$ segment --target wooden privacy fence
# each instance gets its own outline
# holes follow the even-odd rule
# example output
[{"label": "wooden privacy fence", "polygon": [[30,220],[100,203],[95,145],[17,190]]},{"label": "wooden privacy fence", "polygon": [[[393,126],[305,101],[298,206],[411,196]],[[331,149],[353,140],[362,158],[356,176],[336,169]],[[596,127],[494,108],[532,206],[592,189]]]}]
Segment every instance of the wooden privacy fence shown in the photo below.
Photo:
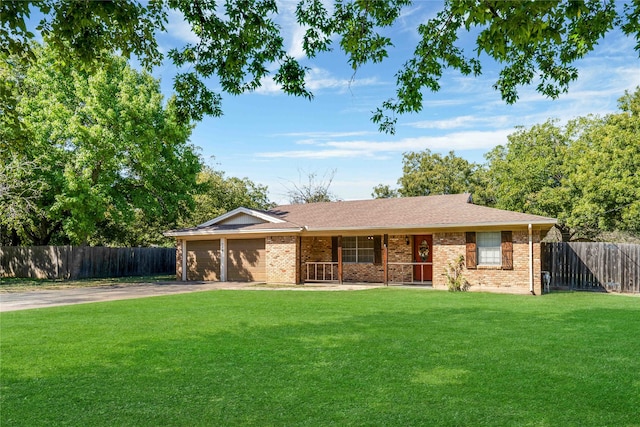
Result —
[{"label": "wooden privacy fence", "polygon": [[542,259],[543,281],[548,280],[547,286],[551,289],[600,290],[628,293],[640,293],[640,244],[625,244],[594,242],[562,242],[560,243],[546,243],[542,245]]},{"label": "wooden privacy fence", "polygon": [[71,279],[134,276],[141,276],[161,274],[175,274],[176,268],[176,252],[174,248],[125,248],[70,246],[46,246],[18,247],[0,247],[0,277],[42,278],[55,279]]}]

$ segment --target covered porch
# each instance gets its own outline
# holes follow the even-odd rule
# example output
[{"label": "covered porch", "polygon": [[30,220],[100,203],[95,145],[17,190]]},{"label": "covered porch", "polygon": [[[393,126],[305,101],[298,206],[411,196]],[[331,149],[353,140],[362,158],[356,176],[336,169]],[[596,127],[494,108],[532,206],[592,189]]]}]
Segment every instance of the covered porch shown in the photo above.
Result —
[{"label": "covered porch", "polygon": [[431,286],[433,279],[433,234],[414,234],[398,235],[383,234],[381,235],[364,235],[350,236],[346,235],[302,237],[300,242],[301,250],[300,276],[302,283],[381,283],[385,285],[412,285]]}]

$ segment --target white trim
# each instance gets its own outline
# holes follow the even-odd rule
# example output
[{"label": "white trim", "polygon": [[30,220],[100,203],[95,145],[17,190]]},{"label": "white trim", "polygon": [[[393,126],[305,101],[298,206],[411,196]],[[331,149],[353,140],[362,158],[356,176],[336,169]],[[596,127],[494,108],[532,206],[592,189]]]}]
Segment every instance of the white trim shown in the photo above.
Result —
[{"label": "white trim", "polygon": [[262,234],[291,233],[297,233],[303,230],[300,226],[299,228],[273,229],[243,230],[200,230],[178,231],[171,231],[163,233],[164,236],[169,237],[194,236],[225,235],[250,234],[256,234],[254,235]]},{"label": "white trim", "polygon": [[407,230],[424,230],[461,229],[468,229],[482,227],[498,227],[503,228],[520,227],[524,225],[544,225],[551,226],[556,224],[556,222],[546,221],[538,222],[500,223],[493,223],[489,222],[483,223],[432,224],[420,225],[394,226],[380,226],[364,228],[360,227],[320,227],[316,228],[307,226],[291,228],[273,229],[264,228],[264,229],[211,230],[195,229],[184,231],[174,230],[163,233],[165,237],[203,236],[220,235],[283,234],[300,233],[304,235],[305,233],[334,232],[352,231],[366,234],[384,230],[390,233],[397,231],[403,233]]},{"label": "white trim", "polygon": [[[375,264],[375,241],[373,236],[363,235],[356,236],[342,236],[342,254],[343,264]],[[364,247],[360,247],[358,243],[360,238],[366,238],[366,240],[372,240],[372,248]],[[355,261],[345,261],[345,251],[355,251]],[[355,239],[355,247],[345,248],[345,239]],[[361,255],[364,259],[364,254],[370,251],[373,259],[365,261],[360,260]]]},{"label": "white trim", "polygon": [[558,223],[555,220],[553,221],[539,221],[531,222],[527,221],[503,223],[491,222],[462,223],[446,224],[424,224],[420,225],[382,226],[374,226],[365,228],[356,226],[352,227],[315,227],[303,226],[304,231],[312,232],[327,231],[360,231],[366,233],[367,231],[386,230],[392,231],[395,230],[423,230],[438,229],[461,228],[470,229],[480,227],[520,227],[526,225],[547,225],[552,226]]},{"label": "white trim", "polygon": [[187,250],[187,245],[186,240],[183,239],[182,242],[182,278],[181,276],[182,281],[186,281],[187,279],[187,255],[188,257]]},{"label": "white trim", "polygon": [[227,280],[227,239],[221,236],[220,241],[220,282],[226,282]]},{"label": "white trim", "polygon": [[529,254],[529,276],[530,292],[534,294],[534,283],[533,260],[533,247],[532,228],[532,224],[528,224],[528,232]]},{"label": "white trim", "polygon": [[[487,267],[496,267],[502,265],[502,244],[501,231],[475,231],[476,239],[476,252],[477,266],[480,267],[486,266]],[[498,248],[498,256],[495,262],[491,263],[481,263],[481,249],[495,249]],[[485,237],[488,233],[497,235],[497,246],[485,246],[480,244],[481,236],[479,235],[485,235],[481,237]]]},{"label": "white trim", "polygon": [[196,227],[207,227],[216,224],[225,220],[238,214],[243,214],[258,218],[266,222],[273,223],[283,223],[287,221],[285,221],[270,215],[254,210],[242,207],[240,207],[226,213],[206,222],[199,225]]}]

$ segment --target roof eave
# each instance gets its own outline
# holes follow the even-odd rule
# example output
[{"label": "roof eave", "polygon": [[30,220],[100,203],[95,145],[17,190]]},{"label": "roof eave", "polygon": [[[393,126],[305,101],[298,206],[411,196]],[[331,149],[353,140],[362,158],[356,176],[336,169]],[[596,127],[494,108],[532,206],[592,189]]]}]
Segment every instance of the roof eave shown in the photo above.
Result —
[{"label": "roof eave", "polygon": [[396,226],[367,226],[337,227],[311,227],[307,226],[291,228],[266,229],[224,230],[194,230],[182,231],[174,230],[163,233],[166,237],[230,235],[268,234],[281,234],[307,232],[335,232],[391,230],[411,230],[422,229],[426,230],[433,229],[453,229],[483,227],[520,227],[529,225],[546,226],[550,228],[558,223],[556,219],[545,219],[544,220],[499,222],[492,221],[469,223],[459,223],[443,224],[439,223],[427,224],[419,224]]},{"label": "roof eave", "polygon": [[162,234],[167,237],[199,236],[216,235],[234,235],[257,234],[263,234],[267,233],[271,234],[282,233],[299,233],[303,228],[287,228],[285,229],[269,229],[247,230],[200,230],[178,231],[168,231]]},{"label": "roof eave", "polygon": [[381,226],[373,226],[363,227],[359,226],[347,227],[313,227],[305,226],[304,231],[312,232],[331,231],[384,230],[396,230],[435,229],[485,227],[508,227],[534,225],[542,225],[551,227],[557,224],[557,220],[552,219],[548,220],[526,221],[496,222],[486,222],[464,223],[442,224],[435,223],[431,224],[405,225],[399,226],[391,226],[387,225]]}]

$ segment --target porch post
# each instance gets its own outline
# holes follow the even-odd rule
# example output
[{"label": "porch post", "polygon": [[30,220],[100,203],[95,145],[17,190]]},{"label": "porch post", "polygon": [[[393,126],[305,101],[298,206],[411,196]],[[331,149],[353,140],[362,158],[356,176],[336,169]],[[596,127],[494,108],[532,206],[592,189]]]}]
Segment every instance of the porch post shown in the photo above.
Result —
[{"label": "porch post", "polygon": [[388,287],[388,234],[384,234],[383,239],[383,246],[382,261],[383,265],[384,285]]},{"label": "porch post", "polygon": [[304,284],[304,281],[302,279],[302,252],[301,254],[302,248],[302,238],[303,237],[299,236],[296,239],[296,284]]},{"label": "porch post", "polygon": [[183,281],[187,281],[187,255],[188,257],[187,248],[187,243],[185,239],[182,239],[181,243],[182,259],[182,271],[181,280]]},{"label": "porch post", "polygon": [[219,279],[222,283],[227,281],[227,238],[221,236],[220,241],[220,251],[219,255],[220,263],[219,262],[220,270],[220,275]]},{"label": "porch post", "polygon": [[342,246],[342,236],[338,236],[337,238],[338,246],[337,252],[338,258],[338,279],[340,284],[344,283],[343,282],[343,267]]}]

